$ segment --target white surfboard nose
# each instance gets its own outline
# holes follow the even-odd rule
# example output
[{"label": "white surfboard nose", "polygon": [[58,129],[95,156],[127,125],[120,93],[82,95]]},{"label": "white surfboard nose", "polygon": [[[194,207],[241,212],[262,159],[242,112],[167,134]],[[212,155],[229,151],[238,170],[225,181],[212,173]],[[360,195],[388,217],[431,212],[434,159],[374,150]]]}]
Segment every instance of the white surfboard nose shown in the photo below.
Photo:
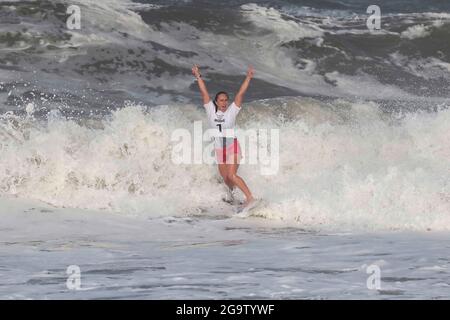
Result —
[{"label": "white surfboard nose", "polygon": [[237,210],[237,214],[234,216],[240,217],[244,217],[248,216],[249,212],[257,207],[261,202],[261,200],[259,199],[255,199],[248,204],[249,205],[239,207]]}]

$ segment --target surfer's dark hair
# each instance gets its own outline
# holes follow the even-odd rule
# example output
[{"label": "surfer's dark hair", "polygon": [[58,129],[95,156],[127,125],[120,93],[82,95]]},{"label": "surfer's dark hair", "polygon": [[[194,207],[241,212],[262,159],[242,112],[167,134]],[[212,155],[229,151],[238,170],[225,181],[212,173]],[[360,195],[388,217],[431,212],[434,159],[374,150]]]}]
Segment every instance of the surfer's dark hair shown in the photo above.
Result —
[{"label": "surfer's dark hair", "polygon": [[220,92],[216,93],[215,97],[213,101],[213,102],[215,106],[215,111],[217,112],[218,107],[216,103],[217,99],[218,99],[219,95],[224,94],[228,97],[226,98],[229,99],[229,96],[227,92],[223,91],[218,91]]},{"label": "surfer's dark hair", "polygon": [[219,95],[224,94],[227,96],[228,99],[229,97],[228,93],[224,91],[219,91],[221,92],[216,93],[214,100],[214,101],[218,101],[217,100],[219,96]]}]

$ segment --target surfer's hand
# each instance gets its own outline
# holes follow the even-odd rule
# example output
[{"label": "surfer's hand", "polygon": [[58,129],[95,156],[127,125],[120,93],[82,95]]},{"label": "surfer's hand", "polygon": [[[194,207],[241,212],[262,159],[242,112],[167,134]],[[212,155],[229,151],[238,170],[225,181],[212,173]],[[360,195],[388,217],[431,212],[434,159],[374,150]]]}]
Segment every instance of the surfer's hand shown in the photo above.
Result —
[{"label": "surfer's hand", "polygon": [[254,74],[254,70],[253,66],[250,65],[248,68],[247,73],[247,78],[251,79],[252,78]]},{"label": "surfer's hand", "polygon": [[198,65],[195,64],[192,68],[192,72],[195,77],[197,78],[201,77]]}]

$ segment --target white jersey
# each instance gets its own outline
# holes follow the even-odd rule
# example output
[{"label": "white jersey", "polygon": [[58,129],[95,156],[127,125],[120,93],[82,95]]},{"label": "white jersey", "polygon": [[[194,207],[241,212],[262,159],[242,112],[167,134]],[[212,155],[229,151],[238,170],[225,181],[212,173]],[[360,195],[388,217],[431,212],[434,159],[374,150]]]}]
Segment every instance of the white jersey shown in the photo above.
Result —
[{"label": "white jersey", "polygon": [[[217,129],[217,136],[224,136],[230,138],[235,138],[234,129],[236,121],[236,118],[240,110],[240,109],[234,102],[229,105],[225,113],[218,109],[216,113],[215,105],[211,99],[207,104],[204,105],[207,113],[209,126],[212,128]],[[216,139],[216,144],[222,144],[222,139]]]}]

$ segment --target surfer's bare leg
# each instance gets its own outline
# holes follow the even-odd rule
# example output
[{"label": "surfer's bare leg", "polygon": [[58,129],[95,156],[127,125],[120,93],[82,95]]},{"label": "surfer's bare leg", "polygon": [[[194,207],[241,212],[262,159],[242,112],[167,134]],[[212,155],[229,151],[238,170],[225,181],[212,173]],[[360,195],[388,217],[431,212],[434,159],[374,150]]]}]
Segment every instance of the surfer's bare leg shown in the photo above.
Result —
[{"label": "surfer's bare leg", "polygon": [[234,154],[234,159],[233,163],[229,164],[226,165],[228,170],[228,174],[227,175],[228,179],[232,184],[237,186],[244,194],[246,198],[244,205],[246,205],[252,201],[254,199],[251,192],[243,179],[237,175],[237,171],[239,166],[239,159],[238,154]]},{"label": "surfer's bare leg", "polygon": [[228,178],[229,174],[228,173],[228,165],[224,163],[219,163],[218,165],[219,171],[226,185],[231,189],[233,189],[234,185],[232,181]]}]

